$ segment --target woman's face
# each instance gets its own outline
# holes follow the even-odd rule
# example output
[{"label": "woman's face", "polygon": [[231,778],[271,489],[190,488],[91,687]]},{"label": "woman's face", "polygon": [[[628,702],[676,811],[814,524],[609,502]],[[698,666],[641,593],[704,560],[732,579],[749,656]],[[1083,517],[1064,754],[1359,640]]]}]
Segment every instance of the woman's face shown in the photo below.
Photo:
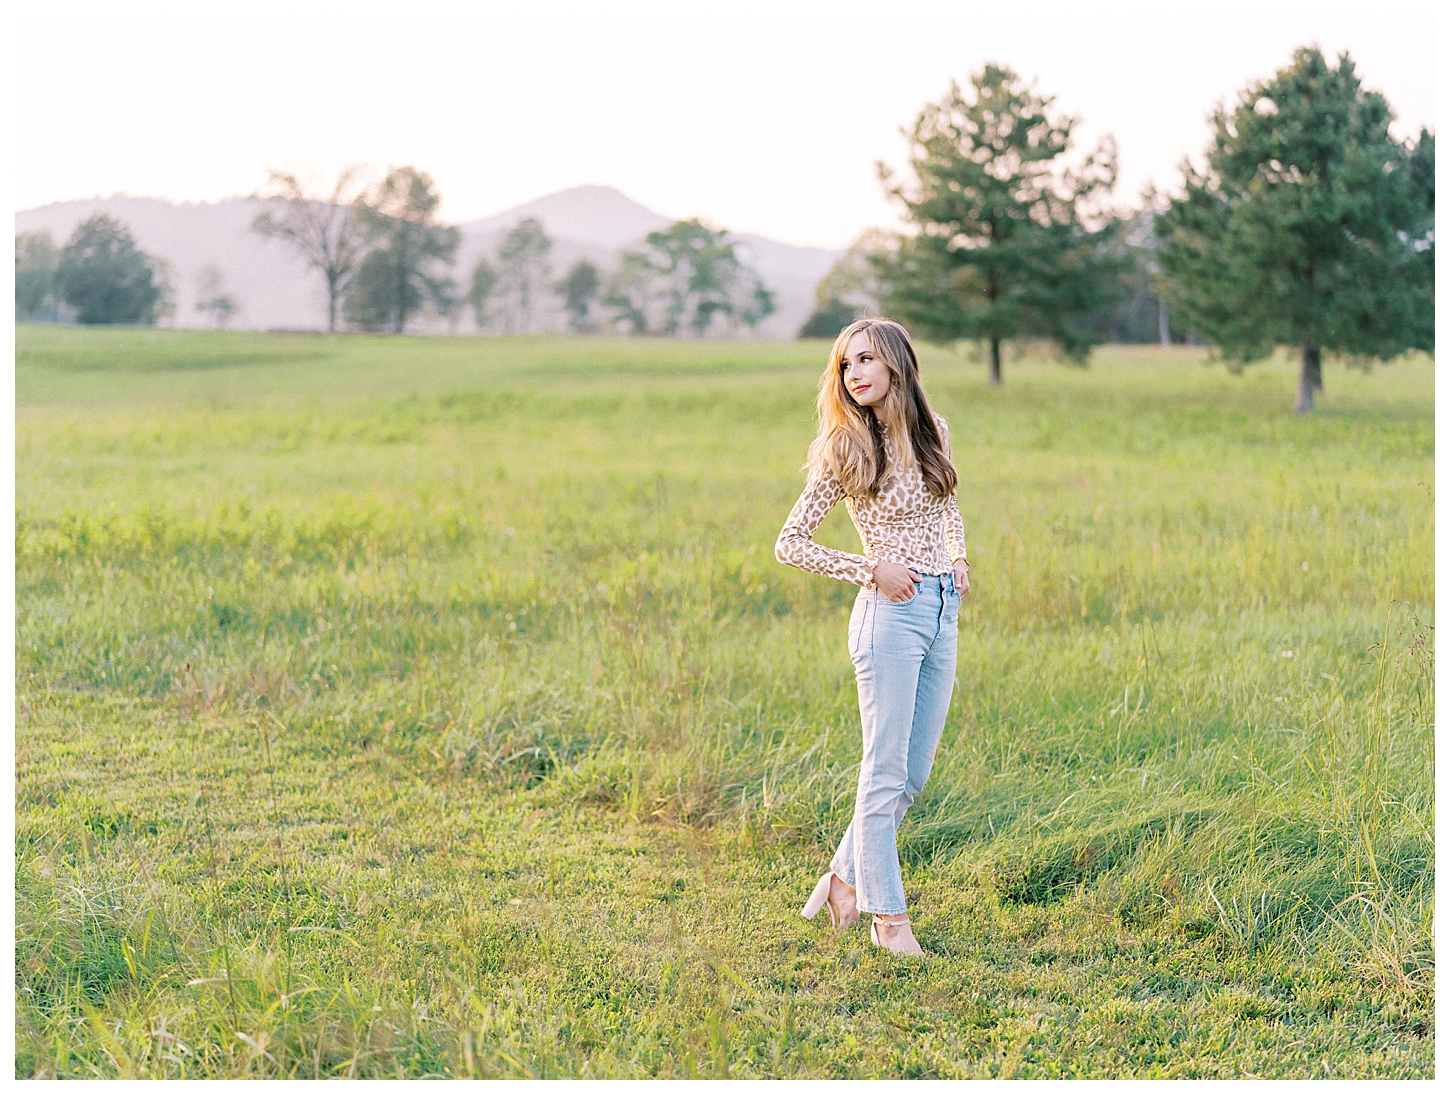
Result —
[{"label": "woman's face", "polygon": [[857,332],[848,342],[843,359],[840,363],[846,388],[858,405],[870,408],[884,400],[890,389],[891,379],[890,370],[884,361],[879,358],[865,332]]}]

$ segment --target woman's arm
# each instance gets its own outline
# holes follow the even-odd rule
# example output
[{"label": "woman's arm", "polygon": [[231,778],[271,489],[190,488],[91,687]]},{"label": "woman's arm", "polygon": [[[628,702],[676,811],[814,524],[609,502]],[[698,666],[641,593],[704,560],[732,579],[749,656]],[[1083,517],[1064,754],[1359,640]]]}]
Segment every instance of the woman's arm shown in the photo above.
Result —
[{"label": "woman's arm", "polygon": [[966,559],[964,529],[963,520],[958,506],[957,499],[953,496],[948,499],[944,517],[944,532],[945,542],[953,563]]},{"label": "woman's arm", "polygon": [[[945,543],[953,563],[966,560],[964,527],[956,497],[952,496],[947,499],[943,530]],[[950,435],[946,420],[938,414],[934,416],[943,442],[945,454],[948,460],[952,460],[952,453]]]},{"label": "woman's arm", "polygon": [[[956,497],[949,496],[943,515],[943,536],[948,553],[952,558],[954,582],[959,594],[970,594],[968,573],[969,565],[966,560],[964,525]],[[936,414],[935,419],[943,441],[946,457],[951,460],[951,447],[949,431],[945,419]]]},{"label": "woman's arm", "polygon": [[781,563],[814,573],[864,586],[872,581],[875,561],[863,556],[815,544],[812,537],[828,513],[846,494],[833,473],[826,471],[820,474],[812,473],[803,492],[792,509],[776,542],[775,557]]}]

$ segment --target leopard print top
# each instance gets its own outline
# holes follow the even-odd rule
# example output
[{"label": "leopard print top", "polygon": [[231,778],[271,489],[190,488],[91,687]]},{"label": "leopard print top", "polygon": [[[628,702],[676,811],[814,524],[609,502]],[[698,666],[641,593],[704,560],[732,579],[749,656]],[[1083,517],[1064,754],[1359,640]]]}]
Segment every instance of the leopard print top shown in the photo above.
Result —
[{"label": "leopard print top", "polygon": [[[904,565],[925,576],[949,573],[957,559],[966,559],[963,523],[955,497],[940,499],[929,493],[915,460],[903,470],[897,463],[889,437],[885,444],[889,471],[876,497],[848,497],[833,472],[811,473],[778,538],[774,553],[780,563],[871,588],[875,563],[884,559]],[[864,556],[815,544],[813,535],[832,508],[843,499],[863,544]],[[946,421],[938,414],[935,418],[950,460],[951,448]]]}]

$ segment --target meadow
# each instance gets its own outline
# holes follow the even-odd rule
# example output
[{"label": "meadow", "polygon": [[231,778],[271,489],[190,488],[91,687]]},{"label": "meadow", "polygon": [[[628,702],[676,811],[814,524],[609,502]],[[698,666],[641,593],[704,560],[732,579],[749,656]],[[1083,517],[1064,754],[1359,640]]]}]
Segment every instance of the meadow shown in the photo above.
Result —
[{"label": "meadow", "polygon": [[[1084,370],[1025,353],[992,390],[981,364],[944,348],[923,351],[927,391],[951,424],[972,567],[955,694],[935,772],[900,834],[907,892],[925,960],[900,960],[797,912],[851,813],[860,730],[844,630],[855,589],[775,563],[773,540],[799,489],[825,344],[273,335],[22,327],[17,330],[15,1072],[22,1077],[1153,1077],[1431,1077],[1433,1059],[1433,363],[1423,357],[1365,371],[1328,367],[1320,411],[1296,418],[1287,360],[1231,375],[1196,348],[1100,348]],[[835,512],[821,538],[856,548],[846,514]]]}]

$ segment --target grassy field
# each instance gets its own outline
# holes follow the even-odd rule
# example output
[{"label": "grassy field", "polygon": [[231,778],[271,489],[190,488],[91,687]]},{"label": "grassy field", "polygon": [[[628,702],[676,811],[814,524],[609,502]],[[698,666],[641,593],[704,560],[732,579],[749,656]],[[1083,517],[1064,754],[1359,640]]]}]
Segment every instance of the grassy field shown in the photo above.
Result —
[{"label": "grassy field", "polygon": [[[935,773],[900,836],[921,961],[895,960],[869,946],[864,926],[840,933],[797,914],[850,814],[860,733],[844,631],[854,588],[779,567],[772,542],[799,488],[823,344],[265,336],[20,327],[17,341],[16,1074],[21,1076],[899,1076],[1433,1076],[1433,367],[1424,359],[1364,373],[1332,367],[1315,416],[1292,416],[1293,369],[1281,361],[1234,378],[1193,349],[1102,349],[1086,371],[1024,357],[992,391],[980,366],[941,350],[924,354],[927,388],[953,429],[974,586],[962,618],[958,685]],[[856,546],[840,511],[822,531],[828,543]]]}]

